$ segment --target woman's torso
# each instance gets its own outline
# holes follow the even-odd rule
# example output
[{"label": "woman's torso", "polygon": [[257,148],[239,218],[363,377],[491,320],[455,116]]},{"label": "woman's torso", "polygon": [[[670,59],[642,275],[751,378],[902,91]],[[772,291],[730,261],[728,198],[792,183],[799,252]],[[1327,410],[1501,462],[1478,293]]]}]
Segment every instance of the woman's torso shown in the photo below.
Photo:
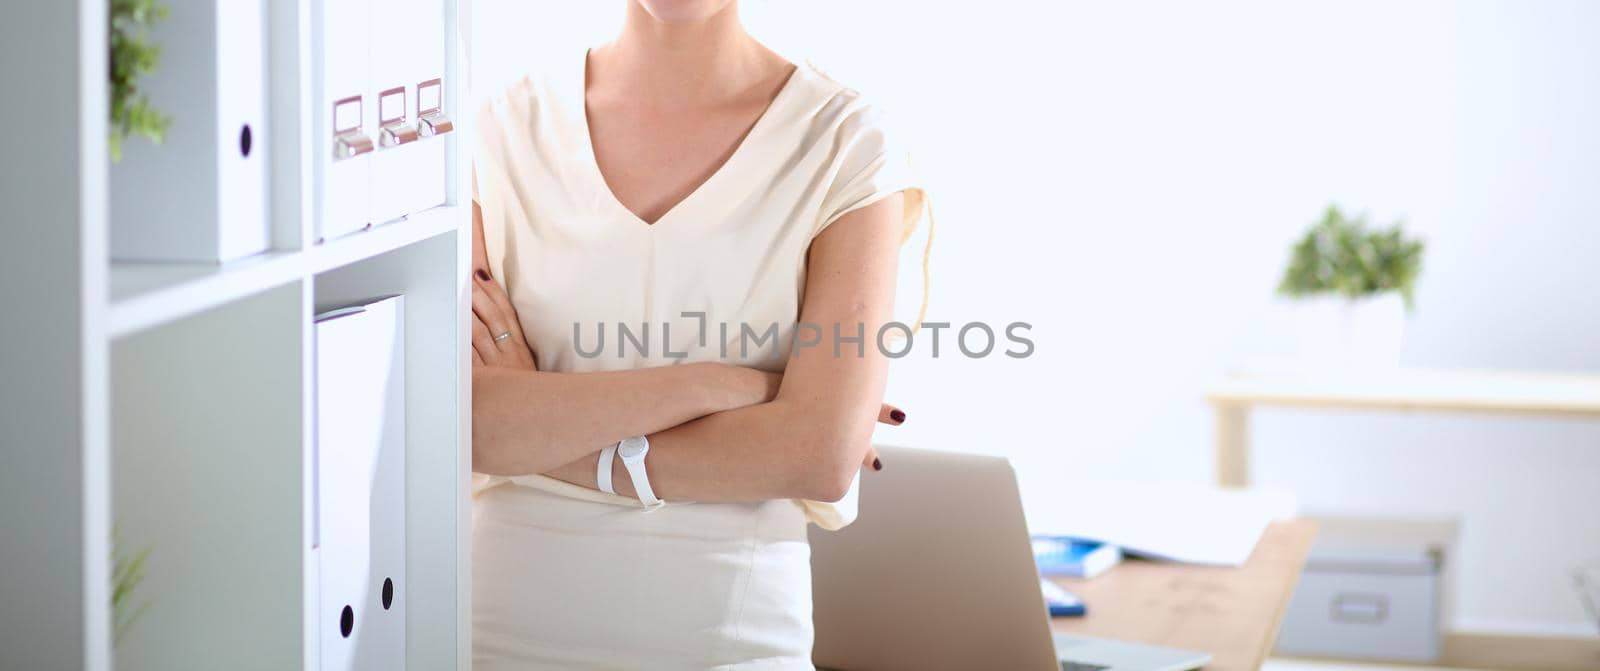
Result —
[{"label": "woman's torso", "polygon": [[[839,188],[857,172],[877,167],[883,149],[873,113],[852,92],[805,65],[798,66],[767,109],[720,168],[652,224],[645,223],[615,199],[596,164],[583,105],[583,69],[577,61],[570,72],[523,80],[486,106],[480,117],[475,172],[490,271],[504,283],[541,370],[564,372],[622,370],[709,360],[782,372],[794,341],[810,241],[855,194]],[[853,495],[840,505],[797,501],[811,520],[833,528],[853,518]],[[517,483],[599,501],[630,504],[619,497],[577,489],[543,476],[531,475],[510,479]]]},{"label": "woman's torso", "polygon": [[[839,187],[880,163],[881,139],[856,95],[802,64],[724,164],[651,225],[641,220],[614,198],[596,164],[583,107],[583,71],[574,64],[573,72],[519,82],[480,114],[474,176],[491,272],[505,284],[541,370],[571,372],[631,369],[696,361],[719,361],[779,372],[785,367],[803,295],[806,253],[815,234],[862,197]],[[474,516],[475,659],[485,668],[538,664],[624,668],[647,662],[654,668],[705,668],[724,664],[808,667],[811,634],[809,560],[804,531],[808,520],[835,529],[854,516],[854,491],[841,505],[781,500],[750,504],[673,504],[648,513],[629,500],[531,474],[512,479],[479,477]]]},{"label": "woman's torso", "polygon": [[[847,107],[842,88],[801,65],[725,162],[653,223],[645,223],[615,199],[596,163],[583,106],[582,75],[522,81],[491,109],[483,125],[503,155],[479,164],[479,188],[513,194],[496,213],[485,203],[484,231],[492,271],[505,283],[542,370],[570,372],[629,369],[694,361],[721,361],[781,372],[788,349],[789,328],[796,319],[804,281],[804,257],[821,217],[833,147],[818,140],[829,132],[826,107]],[[737,348],[740,323],[764,332],[770,323],[780,324],[782,342]],[[618,323],[629,325],[631,338],[618,353]],[[604,349],[596,355],[601,324],[606,326]]]}]

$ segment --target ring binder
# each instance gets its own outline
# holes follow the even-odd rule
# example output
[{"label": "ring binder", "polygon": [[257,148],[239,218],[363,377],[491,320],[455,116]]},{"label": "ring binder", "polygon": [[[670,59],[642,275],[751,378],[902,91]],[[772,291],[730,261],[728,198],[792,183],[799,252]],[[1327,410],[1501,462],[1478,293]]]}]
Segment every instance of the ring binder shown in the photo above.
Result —
[{"label": "ring binder", "polygon": [[[372,157],[373,167],[368,219],[376,223],[392,221],[445,203],[446,145],[453,139],[438,132],[444,117],[445,40],[440,28],[445,7],[443,0],[372,0],[369,89],[382,91],[377,126],[382,128],[379,151]],[[408,96],[415,96],[415,107],[407,110]],[[424,120],[424,110],[433,115],[430,121]],[[420,85],[436,81],[438,86]]]},{"label": "ring binder", "polygon": [[[329,239],[407,216],[446,203],[448,137],[455,125],[445,106],[451,101],[444,86],[447,55],[442,27],[448,25],[445,0],[314,0],[314,67],[321,69],[319,95],[330,104],[319,104],[318,136],[331,143],[332,151],[318,161],[316,182],[318,239]],[[368,98],[376,102],[371,107],[359,104]]]},{"label": "ring binder", "polygon": [[173,120],[162,143],[128,142],[121,161],[112,164],[110,173],[111,211],[110,243],[112,259],[134,261],[224,262],[262,252],[271,246],[266,214],[266,145],[259,136],[266,131],[265,6],[262,0],[168,0],[169,17],[152,29],[151,38],[163,51],[162,65],[144,79],[143,90]]},{"label": "ring binder", "polygon": [[367,303],[358,310],[342,309],[320,314],[315,324],[316,422],[314,449],[316,488],[313,498],[317,530],[317,565],[321,577],[318,595],[320,666],[323,671],[402,671],[405,667],[405,582],[394,579],[406,575],[406,494],[405,353],[403,296]]}]

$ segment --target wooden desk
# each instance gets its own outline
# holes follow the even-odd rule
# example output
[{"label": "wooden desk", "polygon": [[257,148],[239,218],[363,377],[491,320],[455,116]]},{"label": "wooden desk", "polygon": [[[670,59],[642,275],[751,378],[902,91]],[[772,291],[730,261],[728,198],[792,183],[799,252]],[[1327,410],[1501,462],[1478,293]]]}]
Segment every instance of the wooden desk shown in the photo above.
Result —
[{"label": "wooden desk", "polygon": [[1247,374],[1229,377],[1205,393],[1215,412],[1215,454],[1217,483],[1224,486],[1249,485],[1249,410],[1258,406],[1308,407],[1312,408],[1475,413],[1600,418],[1600,376],[1476,371],[1399,369],[1390,371]]},{"label": "wooden desk", "polygon": [[[1288,371],[1235,374],[1215,385],[1204,395],[1214,410],[1216,482],[1224,486],[1247,486],[1250,480],[1249,420],[1251,409],[1264,406],[1414,412],[1491,414],[1577,418],[1600,420],[1600,375],[1531,373],[1455,370],[1400,369],[1387,371]],[[1600,640],[1592,636],[1562,637],[1446,631],[1441,664],[1463,667],[1517,669],[1600,669]]]},{"label": "wooden desk", "polygon": [[1054,631],[1211,652],[1214,662],[1205,668],[1217,671],[1255,671],[1274,647],[1278,629],[1315,534],[1315,523],[1305,520],[1275,522],[1269,526],[1245,566],[1238,568],[1203,567],[1128,560],[1091,580],[1055,579],[1085,601],[1089,615],[1078,618],[1053,618]]}]

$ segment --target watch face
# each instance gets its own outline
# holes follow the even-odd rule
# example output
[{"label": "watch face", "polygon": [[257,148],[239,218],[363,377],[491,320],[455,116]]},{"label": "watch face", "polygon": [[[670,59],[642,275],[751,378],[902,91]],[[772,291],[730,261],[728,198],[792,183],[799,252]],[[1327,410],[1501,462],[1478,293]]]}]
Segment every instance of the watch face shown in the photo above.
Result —
[{"label": "watch face", "polygon": [[647,451],[648,443],[646,439],[640,438],[632,438],[621,441],[617,449],[617,454],[625,459],[636,458],[642,457]]}]

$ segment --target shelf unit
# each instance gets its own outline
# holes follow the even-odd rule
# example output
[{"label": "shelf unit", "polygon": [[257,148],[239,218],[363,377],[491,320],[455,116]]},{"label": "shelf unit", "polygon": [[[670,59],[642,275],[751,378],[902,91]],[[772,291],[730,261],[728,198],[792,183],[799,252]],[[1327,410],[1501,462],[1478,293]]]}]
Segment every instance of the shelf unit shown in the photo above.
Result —
[{"label": "shelf unit", "polygon": [[1600,419],[1600,376],[1496,371],[1399,369],[1382,371],[1319,371],[1234,374],[1213,385],[1204,395],[1214,412],[1215,436],[1214,449],[1217,485],[1241,488],[1249,484],[1249,412],[1254,407],[1285,407],[1412,412],[1470,413]]},{"label": "shelf unit", "polygon": [[[14,242],[0,248],[0,449],[7,463],[0,474],[0,669],[317,668],[316,558],[310,548],[314,388],[313,315],[328,307],[388,294],[406,294],[407,666],[418,669],[470,668],[469,591],[470,388],[467,269],[470,253],[466,152],[458,149],[468,136],[459,57],[448,59],[446,107],[457,111],[458,131],[445,137],[451,166],[446,205],[318,245],[311,234],[310,123],[312,0],[269,2],[270,252],[222,265],[115,263],[108,260],[106,0],[68,0],[31,7],[25,20],[0,23],[0,84],[29,98],[0,107],[4,127],[29,129],[0,138],[5,227]],[[113,526],[123,551],[148,550],[147,574],[132,598],[144,612],[114,643],[109,585]],[[449,54],[460,54],[454,1],[443,18]]]},{"label": "shelf unit", "polygon": [[296,252],[273,251],[221,265],[121,263],[111,263],[109,282],[110,312],[108,327],[113,339],[222,305],[265,288],[276,287],[358,261],[400,249],[455,231],[462,217],[461,207],[446,207],[426,211],[403,221],[392,223]]}]

